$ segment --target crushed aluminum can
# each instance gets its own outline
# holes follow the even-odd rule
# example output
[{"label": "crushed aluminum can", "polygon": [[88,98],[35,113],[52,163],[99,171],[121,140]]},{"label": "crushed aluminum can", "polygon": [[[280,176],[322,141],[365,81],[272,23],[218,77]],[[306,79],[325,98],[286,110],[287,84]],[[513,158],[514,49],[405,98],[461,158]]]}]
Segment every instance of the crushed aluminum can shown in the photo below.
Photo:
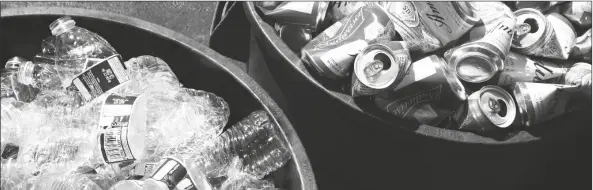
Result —
[{"label": "crushed aluminum can", "polygon": [[377,94],[394,84],[398,84],[403,78],[411,63],[410,55],[406,47],[405,42],[393,41],[382,41],[368,46],[357,55],[354,65],[352,81],[351,95],[354,97],[365,95],[372,95]]},{"label": "crushed aluminum can", "polygon": [[582,91],[583,93],[589,97],[590,100],[591,96],[591,92],[592,88],[591,83],[592,71],[592,67],[590,64],[579,62],[580,63],[576,63],[571,67],[570,68],[565,75],[564,79],[564,83],[570,85],[575,85],[579,87]]},{"label": "crushed aluminum can", "polygon": [[576,39],[575,45],[572,49],[570,57],[571,57],[571,59],[587,61],[591,62],[592,60],[592,32],[590,28],[588,31],[587,31],[582,35]]},{"label": "crushed aluminum can", "polygon": [[375,104],[380,109],[400,118],[417,122],[421,124],[436,125],[448,117],[463,104],[467,97],[464,87],[458,79],[448,68],[444,60],[436,55],[432,55],[412,63],[407,73],[398,85],[394,85],[392,89],[386,90],[378,94],[373,96]]},{"label": "crushed aluminum can", "polygon": [[395,25],[395,29],[405,42],[409,43],[411,51],[418,51],[425,53],[434,51],[458,39],[473,27],[479,20],[474,12],[476,8],[473,2],[452,2],[440,1],[438,2],[386,2],[384,7],[390,14]]},{"label": "crushed aluminum can", "polygon": [[346,17],[361,8],[368,5],[372,4],[376,4],[376,2],[369,2],[363,1],[365,2],[344,1],[331,1],[329,5],[329,13],[328,13],[331,17],[332,22],[336,22]]},{"label": "crushed aluminum can", "polygon": [[467,100],[452,117],[452,120],[456,123],[455,128],[457,130],[475,132],[479,133],[484,132],[488,132],[508,127],[514,122],[516,115],[516,108],[513,97],[505,90],[499,87],[491,85],[488,85],[483,87],[478,91],[471,94],[467,99]]},{"label": "crushed aluminum can", "polygon": [[569,20],[578,27],[583,28],[591,27],[592,21],[592,2],[590,1],[576,1],[572,2],[569,2],[564,4],[559,7],[561,13]]},{"label": "crushed aluminum can", "polygon": [[498,24],[488,30],[488,32],[481,39],[467,43],[452,49],[446,52],[445,57],[453,72],[462,80],[473,83],[481,83],[489,80],[502,70],[504,67],[504,60],[510,49],[510,44],[514,33],[515,19],[511,18],[499,19]]},{"label": "crushed aluminum can", "polygon": [[556,59],[567,59],[571,50],[575,43],[576,35],[575,31],[571,23],[561,15],[557,13],[551,13],[545,16],[538,10],[526,8],[518,10],[515,13],[518,24],[527,23],[529,26],[527,32],[518,30],[512,42],[512,48],[518,52],[523,54]]},{"label": "crushed aluminum can", "polygon": [[493,83],[499,86],[507,88],[507,89],[517,82],[551,83],[556,84],[562,84],[564,76],[567,72],[568,68],[567,64],[557,64],[549,61],[534,59],[518,53],[510,52],[507,56],[504,64],[504,68],[498,76],[494,78]]},{"label": "crushed aluminum can", "polygon": [[391,22],[387,12],[384,11],[380,6],[375,4],[371,6],[366,6],[349,15],[349,16],[335,23],[312,40],[302,49],[301,54],[302,60],[311,68],[321,76],[333,79],[344,78],[350,75],[350,67],[353,65],[355,57],[361,50],[367,46],[370,41],[375,39],[385,32],[386,26]]},{"label": "crushed aluminum can", "polygon": [[584,97],[580,95],[580,89],[574,85],[549,84],[541,83],[519,82],[513,86],[513,92],[519,112],[518,122],[527,127],[531,127],[553,119],[568,113],[570,113],[581,109],[583,104]]},{"label": "crushed aluminum can", "polygon": [[322,27],[326,21],[326,15],[329,3],[327,2],[283,2],[274,6],[259,6],[260,9],[266,17],[273,19],[275,22],[283,24],[295,24],[302,25],[314,31],[322,30]]},{"label": "crushed aluminum can", "polygon": [[508,6],[501,2],[475,2],[474,4],[476,8],[475,12],[478,18],[483,22],[486,27],[486,30],[488,30],[496,25],[498,20],[507,18],[516,19],[516,18],[512,10]]},{"label": "crushed aluminum can", "polygon": [[276,31],[279,36],[289,47],[292,51],[296,52],[300,52],[301,49],[311,40],[313,35],[313,31],[301,25],[291,24],[281,24],[275,23],[275,27]]}]

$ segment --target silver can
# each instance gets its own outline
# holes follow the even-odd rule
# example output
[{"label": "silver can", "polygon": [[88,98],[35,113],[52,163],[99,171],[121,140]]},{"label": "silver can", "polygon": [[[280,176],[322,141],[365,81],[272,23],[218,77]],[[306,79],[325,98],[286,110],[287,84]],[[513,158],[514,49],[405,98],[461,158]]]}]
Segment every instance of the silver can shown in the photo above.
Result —
[{"label": "silver can", "polygon": [[519,122],[527,127],[532,127],[536,125],[553,119],[568,113],[570,113],[581,109],[583,96],[579,96],[580,92],[578,86],[574,85],[547,84],[542,83],[519,82],[514,85],[513,91],[519,112]]},{"label": "silver can", "polygon": [[565,2],[557,1],[516,1],[514,4],[516,9],[520,9],[529,8],[536,9],[536,10],[544,12],[551,9],[556,6]]},{"label": "silver can", "polygon": [[510,52],[506,58],[504,64],[504,68],[493,83],[503,87],[510,87],[517,82],[525,82],[546,83],[561,84],[564,76],[567,73],[569,65],[567,64],[559,64],[544,60],[533,59],[524,55],[512,52]]},{"label": "silver can", "polygon": [[329,3],[329,10],[328,10],[331,17],[332,22],[336,22],[346,17],[361,8],[368,5],[372,4],[376,4],[376,2],[371,2],[361,1],[363,2],[357,1],[359,2],[353,1],[333,1]]},{"label": "silver can", "polygon": [[577,38],[574,46],[572,49],[570,57],[571,57],[571,59],[587,61],[591,62],[592,60],[592,31],[591,29],[587,30],[584,34]]},{"label": "silver can", "polygon": [[591,83],[592,71],[592,67],[590,64],[579,62],[581,63],[576,63],[571,67],[570,68],[565,75],[564,79],[564,83],[570,85],[575,85],[579,87],[583,93],[589,97],[590,100],[591,96],[591,92],[592,88]]},{"label": "silver can", "polygon": [[410,50],[425,53],[434,51],[442,47],[459,38],[473,27],[479,20],[475,13],[475,6],[473,2],[386,2],[384,6],[389,13],[395,25],[395,29],[405,42],[410,44]]},{"label": "silver can", "polygon": [[493,77],[504,68],[504,60],[509,51],[515,25],[515,19],[511,18],[507,18],[505,19],[501,19],[496,26],[488,30],[484,37],[476,41],[470,42],[450,50],[445,53],[445,57],[448,63],[459,78],[467,82],[476,83],[481,83],[491,79]]},{"label": "silver can", "polygon": [[522,31],[517,31],[522,34],[518,33],[513,40],[512,46],[517,52],[529,55],[558,59],[567,59],[571,50],[575,43],[576,35],[575,31],[571,23],[565,18],[557,13],[551,13],[545,16],[540,11],[533,9],[527,8],[518,10],[514,13],[517,17],[517,23],[520,24],[525,23],[529,25],[528,32]]},{"label": "silver can", "polygon": [[364,95],[371,95],[376,94],[394,84],[398,84],[403,78],[411,63],[410,55],[406,47],[404,42],[394,41],[381,41],[379,42],[368,46],[359,53],[355,60],[352,83],[352,89],[351,93],[353,97]]},{"label": "silver can", "polygon": [[591,27],[592,21],[592,2],[590,1],[572,1],[574,2],[569,2],[562,5],[559,8],[562,14],[576,25],[582,28],[584,28]]},{"label": "silver can", "polygon": [[513,99],[511,95],[503,89],[496,86],[488,85],[469,95],[467,101],[453,116],[453,120],[459,125],[455,126],[457,130],[468,131],[481,133],[482,132],[488,132],[508,127],[513,123],[516,116],[516,107]]}]

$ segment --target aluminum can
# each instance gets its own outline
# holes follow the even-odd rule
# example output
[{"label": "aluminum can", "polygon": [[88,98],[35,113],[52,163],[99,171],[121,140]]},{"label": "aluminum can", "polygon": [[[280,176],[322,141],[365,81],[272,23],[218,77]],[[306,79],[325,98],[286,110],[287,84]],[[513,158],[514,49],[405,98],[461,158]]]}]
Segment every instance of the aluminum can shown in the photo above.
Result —
[{"label": "aluminum can", "polygon": [[514,4],[516,9],[520,9],[529,8],[535,9],[542,12],[545,12],[560,4],[562,4],[565,2],[557,1],[516,1]]},{"label": "aluminum can", "polygon": [[568,70],[569,64],[559,64],[544,60],[533,59],[524,55],[512,52],[510,52],[506,58],[504,65],[504,70],[494,79],[494,84],[507,88],[509,88],[517,82],[526,82],[545,83],[562,84],[563,79]]},{"label": "aluminum can", "polygon": [[516,51],[523,54],[556,59],[567,59],[571,50],[575,43],[576,35],[575,31],[571,23],[565,18],[557,13],[551,13],[545,16],[537,10],[528,8],[518,10],[514,13],[517,17],[517,23],[528,23],[530,30],[522,35],[518,35],[513,39],[512,46]]},{"label": "aluminum can", "polygon": [[301,54],[302,60],[311,68],[321,76],[333,79],[344,78],[350,75],[349,69],[353,65],[355,57],[361,50],[367,46],[370,41],[375,39],[385,32],[386,26],[391,22],[387,12],[377,5],[366,6],[349,15],[349,16],[335,23],[312,40],[302,49]]},{"label": "aluminum can", "polygon": [[495,131],[495,130],[509,127],[514,122],[516,115],[516,107],[512,96],[505,90],[499,87],[491,85],[488,85],[483,87],[478,91],[471,94],[467,99],[467,100],[452,117],[453,121],[458,125],[454,126],[456,130],[468,131],[480,133],[485,132]]},{"label": "aluminum can", "polygon": [[398,84],[404,77],[411,63],[410,55],[406,47],[405,42],[393,41],[381,41],[377,43],[369,45],[358,54],[354,63],[354,67],[353,71],[351,95],[355,97],[363,95],[374,95],[394,84]]},{"label": "aluminum can", "polygon": [[281,24],[275,23],[275,27],[276,31],[279,36],[289,47],[292,51],[296,52],[300,52],[301,49],[311,40],[313,35],[313,31],[305,26],[301,25],[291,24]]},{"label": "aluminum can", "polygon": [[306,27],[315,31],[321,30],[321,26],[326,22],[326,15],[329,3],[327,2],[283,2],[275,6],[273,4],[268,6],[260,6],[261,10],[265,16],[274,20],[279,23],[284,24],[293,24],[302,25]]},{"label": "aluminum can", "polygon": [[519,112],[519,122],[527,127],[531,127],[558,117],[581,109],[580,105],[583,105],[584,96],[580,96],[580,94],[578,86],[572,85],[551,84],[523,82],[519,82],[514,85],[513,92]]},{"label": "aluminum can", "polygon": [[464,44],[459,47],[450,50],[445,53],[445,58],[455,74],[462,80],[473,83],[481,83],[491,79],[504,68],[504,60],[509,51],[515,25],[515,19],[511,18],[500,19],[497,25],[489,30],[481,39]]},{"label": "aluminum can", "polygon": [[590,64],[579,62],[580,63],[576,63],[571,67],[570,67],[565,75],[564,79],[564,83],[570,85],[575,85],[579,87],[584,94],[588,96],[589,100],[591,97],[591,92],[592,88],[591,83],[592,71],[592,67]]},{"label": "aluminum can", "polygon": [[376,4],[376,2],[358,1],[333,1],[329,3],[329,15],[331,15],[331,18],[332,22],[336,22],[346,17],[361,8],[368,5],[372,4]]},{"label": "aluminum can", "polygon": [[588,31],[587,31],[582,35],[576,39],[575,46],[572,48],[571,55],[570,54],[571,59],[580,60],[591,62],[592,60],[592,46],[591,48],[592,40],[592,32],[590,28]]},{"label": "aluminum can", "polygon": [[438,2],[385,2],[385,8],[390,14],[395,25],[395,29],[405,42],[410,43],[410,50],[425,53],[434,51],[442,47],[459,38],[473,27],[479,20],[475,13],[475,7],[473,2],[452,2],[440,1]]},{"label": "aluminum can", "polygon": [[435,55],[431,55],[413,63],[411,65],[407,73],[399,84],[395,85],[391,88],[373,96],[375,104],[379,108],[399,118],[413,121],[420,124],[435,125],[447,118],[460,107],[467,97],[464,87],[458,79],[447,67],[444,59]]},{"label": "aluminum can", "polygon": [[592,21],[591,22],[592,12],[592,2],[590,1],[575,1],[571,2],[568,2],[560,6],[560,10],[562,14],[563,15],[574,24],[579,27],[582,28],[586,28],[591,27]]},{"label": "aluminum can", "polygon": [[167,157],[165,161],[159,166],[145,182],[144,187],[162,187],[160,189],[174,189],[195,190],[202,189],[200,187],[201,183],[196,183],[196,176],[192,176],[191,168],[186,167],[185,163],[176,158],[171,157]]}]

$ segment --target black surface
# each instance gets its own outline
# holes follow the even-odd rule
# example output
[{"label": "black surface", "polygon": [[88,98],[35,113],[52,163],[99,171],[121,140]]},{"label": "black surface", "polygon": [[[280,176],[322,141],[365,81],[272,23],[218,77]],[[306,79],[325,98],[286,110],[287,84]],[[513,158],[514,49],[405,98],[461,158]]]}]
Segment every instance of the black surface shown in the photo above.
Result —
[{"label": "black surface", "polygon": [[293,157],[287,165],[274,173],[273,178],[280,187],[288,189],[316,189],[315,179],[306,154],[297,135],[284,114],[267,94],[246,73],[236,66],[236,61],[231,60],[192,40],[180,34],[160,26],[129,17],[105,12],[71,8],[34,7],[34,8],[2,9],[0,20],[0,62],[4,62],[14,56],[30,58],[40,50],[41,39],[51,34],[46,26],[61,15],[69,15],[75,20],[77,25],[97,33],[105,38],[122,56],[124,60],[141,55],[150,55],[158,57],[168,63],[184,86],[212,92],[221,97],[229,104],[231,111],[229,125],[233,124],[253,111],[263,109],[270,114],[283,132],[283,137],[290,145]]},{"label": "black surface", "polygon": [[[355,105],[351,99],[342,94],[325,89],[307,73],[300,59],[274,34],[273,29],[257,15],[252,3],[244,2],[244,9],[251,26],[251,31],[260,50],[252,48],[250,56],[260,57],[251,59],[265,61],[249,62],[248,67],[264,67],[269,69],[267,75],[249,73],[261,77],[255,78],[266,90],[280,88],[282,97],[272,95],[276,99],[285,99],[287,103],[283,108],[287,112],[305,146],[317,178],[318,186],[322,189],[589,189],[591,151],[591,111],[587,110],[553,122],[541,129],[547,133],[546,138],[537,139],[526,141],[531,134],[521,132],[513,138],[503,142],[488,138],[481,137],[471,133],[465,133],[428,126],[421,126],[415,131],[404,129],[401,122],[393,122],[389,124],[365,113]],[[265,66],[251,66],[254,64],[265,64]]]}]

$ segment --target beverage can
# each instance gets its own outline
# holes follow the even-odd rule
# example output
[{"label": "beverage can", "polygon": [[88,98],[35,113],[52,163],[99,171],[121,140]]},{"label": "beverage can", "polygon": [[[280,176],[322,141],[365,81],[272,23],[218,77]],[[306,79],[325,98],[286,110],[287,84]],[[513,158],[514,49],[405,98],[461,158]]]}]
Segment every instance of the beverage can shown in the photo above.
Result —
[{"label": "beverage can", "polygon": [[371,95],[376,94],[394,84],[399,83],[405,74],[408,68],[411,63],[411,59],[408,51],[404,47],[403,42],[395,41],[380,41],[380,42],[369,45],[359,53],[355,60],[353,72],[352,92],[351,93],[354,97],[362,95]]},{"label": "beverage can", "polygon": [[322,27],[326,21],[326,14],[328,9],[329,3],[327,2],[284,2],[277,4],[269,4],[269,6],[259,6],[260,9],[266,17],[273,19],[277,22],[283,24],[295,24],[302,25],[314,31],[318,31],[322,29]]},{"label": "beverage can", "polygon": [[518,52],[523,54],[556,59],[567,59],[571,50],[575,43],[576,37],[575,31],[571,23],[565,18],[557,13],[551,13],[545,16],[540,12],[538,10],[526,8],[515,11],[515,15],[517,16],[517,23],[520,24],[525,23],[529,25],[529,32],[525,32],[520,35],[516,35],[513,39],[512,46]]},{"label": "beverage can", "polygon": [[517,103],[521,121],[519,122],[527,127],[531,127],[558,117],[567,113],[570,113],[581,109],[582,101],[583,100],[579,95],[579,86],[571,85],[537,83],[523,82],[516,82],[513,88],[513,93]]},{"label": "beverage can", "polygon": [[458,125],[456,126],[458,130],[477,132],[486,132],[509,127],[514,121],[516,114],[516,107],[513,99],[511,95],[503,89],[496,86],[488,85],[483,87],[478,91],[473,93],[467,98],[467,102],[453,115],[453,119]]},{"label": "beverage can", "polygon": [[504,68],[498,76],[496,83],[497,85],[505,87],[510,87],[517,82],[524,82],[547,83],[561,84],[568,68],[565,64],[558,64],[549,61],[534,59],[518,53],[510,52],[507,56],[504,63]]},{"label": "beverage can", "polygon": [[333,22],[336,22],[346,17],[361,8],[370,4],[374,4],[377,2],[363,2],[343,1],[331,1],[329,5],[329,13]]},{"label": "beverage can", "polygon": [[590,1],[571,1],[573,2],[568,2],[560,6],[561,13],[569,20],[576,25],[582,28],[584,28],[591,27],[592,7],[592,2]]},{"label": "beverage can", "polygon": [[316,72],[321,76],[333,79],[343,78],[349,76],[351,67],[357,54],[368,45],[369,42],[379,37],[384,31],[390,20],[385,11],[375,3],[374,5],[364,7],[351,14],[347,17],[335,23],[312,40],[302,49],[301,54],[302,60]]},{"label": "beverage can", "polygon": [[576,39],[574,47],[572,49],[570,57],[575,60],[579,60],[591,62],[592,52],[592,46],[591,48],[592,40],[592,32],[590,28],[588,31],[587,31]]},{"label": "beverage can", "polygon": [[464,87],[458,79],[448,68],[444,60],[436,55],[432,55],[412,63],[407,73],[399,84],[393,86],[387,90],[373,96],[375,104],[381,109],[399,118],[414,121],[420,124],[435,125],[451,115],[467,98]]}]

